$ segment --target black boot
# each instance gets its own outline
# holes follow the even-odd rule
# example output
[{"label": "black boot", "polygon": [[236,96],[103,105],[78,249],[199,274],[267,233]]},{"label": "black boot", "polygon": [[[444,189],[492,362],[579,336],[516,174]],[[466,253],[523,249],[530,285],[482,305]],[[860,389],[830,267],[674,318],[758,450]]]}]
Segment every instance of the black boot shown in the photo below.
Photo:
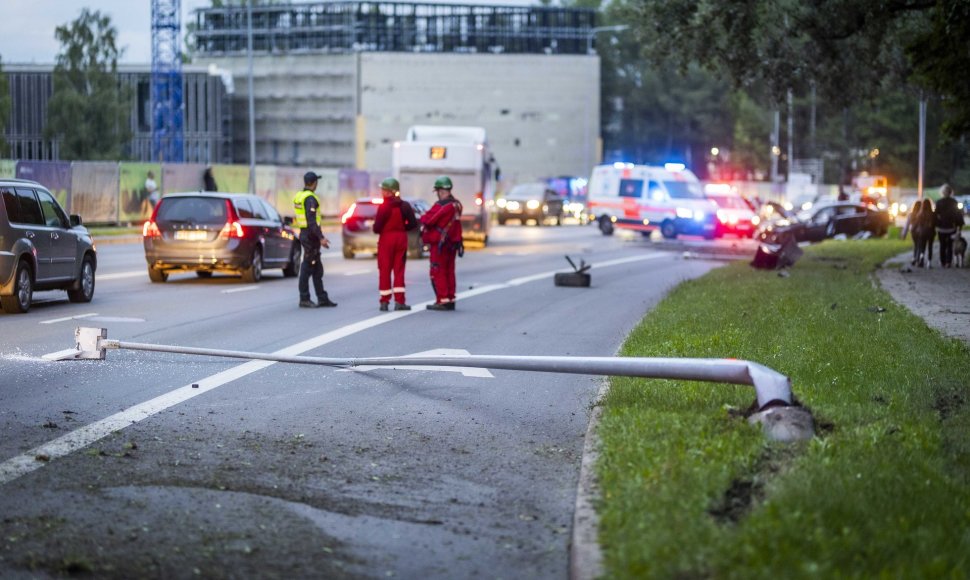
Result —
[{"label": "black boot", "polygon": [[299,305],[299,307],[304,308],[314,308],[318,307],[318,304],[310,300],[300,300]]},{"label": "black boot", "polygon": [[318,307],[336,307],[337,303],[331,301],[326,293],[322,297],[318,297]]},{"label": "black boot", "polygon": [[379,309],[381,311],[385,312],[389,310],[389,303],[385,302],[380,302]]},{"label": "black boot", "polygon": [[405,303],[400,302],[395,304],[394,310],[397,311],[407,311],[411,310],[411,306]]}]

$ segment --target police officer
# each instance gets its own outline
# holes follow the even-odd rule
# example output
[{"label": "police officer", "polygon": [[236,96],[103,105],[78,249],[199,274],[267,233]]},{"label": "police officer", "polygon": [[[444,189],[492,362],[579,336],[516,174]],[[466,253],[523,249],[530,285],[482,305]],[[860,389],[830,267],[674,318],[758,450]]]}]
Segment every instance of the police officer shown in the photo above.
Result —
[{"label": "police officer", "polygon": [[418,223],[411,205],[400,198],[398,179],[387,178],[380,184],[383,200],[378,209],[372,230],[379,235],[377,259],[379,274],[379,310],[388,311],[392,293],[395,301],[394,310],[412,310],[405,300],[405,268],[408,245],[408,231],[417,227]]},{"label": "police officer", "polygon": [[[295,223],[300,229],[300,239],[303,250],[303,255],[298,282],[300,299],[299,306],[303,308],[334,307],[338,305],[330,300],[323,284],[323,267],[320,247],[329,248],[329,242],[320,228],[320,202],[315,193],[318,183],[319,176],[311,171],[304,175],[305,188],[294,199]],[[317,303],[310,300],[309,281],[312,274]]]},{"label": "police officer", "polygon": [[432,286],[436,296],[436,302],[427,306],[428,310],[443,311],[455,310],[456,281],[455,276],[455,260],[458,253],[463,252],[462,239],[462,227],[460,222],[462,207],[459,201],[452,196],[452,181],[448,176],[441,176],[434,182],[434,189],[439,201],[419,219],[424,227],[423,240],[430,245],[430,274]]}]

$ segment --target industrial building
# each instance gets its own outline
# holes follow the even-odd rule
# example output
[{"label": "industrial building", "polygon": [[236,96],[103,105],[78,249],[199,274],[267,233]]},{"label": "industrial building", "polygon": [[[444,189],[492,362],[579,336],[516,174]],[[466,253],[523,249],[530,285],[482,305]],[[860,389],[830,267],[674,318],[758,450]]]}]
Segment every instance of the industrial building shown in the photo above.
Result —
[{"label": "industrial building", "polygon": [[[232,162],[232,78],[207,67],[185,66],[183,72],[185,162],[207,164]],[[8,77],[12,101],[12,109],[4,134],[12,159],[28,161],[60,161],[57,140],[45,139],[44,132],[47,116],[47,106],[53,91],[53,66],[5,64],[2,72]],[[128,159],[140,161],[165,161],[161,159],[152,159],[151,149],[152,137],[150,92],[151,84],[151,71],[148,65],[140,66],[118,65],[119,82],[130,88],[132,98],[129,128],[132,138],[126,150]]]},{"label": "industrial building", "polygon": [[[500,6],[351,1],[261,5],[253,7],[253,84],[256,163],[316,168],[354,167],[375,172],[390,170],[392,142],[403,139],[410,125],[459,125],[484,126],[505,182],[515,182],[562,174],[586,175],[599,159],[599,58],[591,52],[596,12],[590,9],[529,6]],[[193,62],[230,71],[235,81],[233,161],[248,162],[247,78],[249,70],[246,7],[201,9],[195,13]]]}]

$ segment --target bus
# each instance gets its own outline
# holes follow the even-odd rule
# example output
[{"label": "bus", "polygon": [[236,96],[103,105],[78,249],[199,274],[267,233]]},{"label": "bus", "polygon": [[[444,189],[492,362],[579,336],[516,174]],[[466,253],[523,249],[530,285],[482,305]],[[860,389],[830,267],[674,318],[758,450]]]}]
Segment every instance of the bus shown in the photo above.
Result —
[{"label": "bus", "polygon": [[438,202],[433,190],[433,183],[439,176],[446,175],[453,181],[452,195],[464,206],[461,221],[464,239],[487,245],[490,222],[490,213],[494,204],[494,174],[497,170],[494,158],[489,149],[485,129],[480,127],[448,126],[412,126],[407,130],[406,139],[393,143],[392,164],[392,175],[400,181],[401,197],[423,199],[431,203]]}]

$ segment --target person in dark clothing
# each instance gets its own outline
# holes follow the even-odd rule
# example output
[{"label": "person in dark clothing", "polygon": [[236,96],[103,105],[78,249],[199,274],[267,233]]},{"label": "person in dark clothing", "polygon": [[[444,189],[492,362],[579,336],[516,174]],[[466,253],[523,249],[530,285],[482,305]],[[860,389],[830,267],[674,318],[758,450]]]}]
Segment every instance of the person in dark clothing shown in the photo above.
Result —
[{"label": "person in dark clothing", "polygon": [[379,274],[379,310],[388,312],[391,295],[395,300],[394,310],[411,310],[405,299],[405,269],[408,246],[408,231],[417,227],[418,223],[411,205],[400,198],[399,183],[396,178],[387,178],[381,184],[382,202],[379,206],[372,230],[379,235],[377,259]]},{"label": "person in dark clothing", "polygon": [[917,246],[917,267],[931,268],[933,250],[933,241],[935,237],[935,216],[933,203],[928,197],[922,200],[921,208],[919,212],[914,214],[913,233],[914,242]]},{"label": "person in dark clothing", "polygon": [[217,184],[213,175],[211,167],[207,167],[204,172],[203,178],[204,186],[204,191],[218,191]]},{"label": "person in dark clothing", "polygon": [[[303,251],[303,255],[298,282],[298,287],[300,299],[299,304],[301,308],[334,307],[338,304],[331,301],[324,289],[323,278],[324,273],[320,248],[329,248],[329,242],[320,228],[320,203],[315,193],[318,183],[319,176],[312,171],[305,174],[304,178],[305,188],[294,197],[295,225],[300,228],[300,239]],[[309,283],[311,276],[318,301],[314,303],[310,298]]]},{"label": "person in dark clothing", "polygon": [[944,184],[941,188],[941,198],[937,203],[935,211],[936,231],[938,236],[940,248],[939,256],[942,268],[951,268],[953,259],[953,241],[955,236],[959,234],[964,224],[963,215],[956,200],[953,196],[953,188],[948,184]]}]

